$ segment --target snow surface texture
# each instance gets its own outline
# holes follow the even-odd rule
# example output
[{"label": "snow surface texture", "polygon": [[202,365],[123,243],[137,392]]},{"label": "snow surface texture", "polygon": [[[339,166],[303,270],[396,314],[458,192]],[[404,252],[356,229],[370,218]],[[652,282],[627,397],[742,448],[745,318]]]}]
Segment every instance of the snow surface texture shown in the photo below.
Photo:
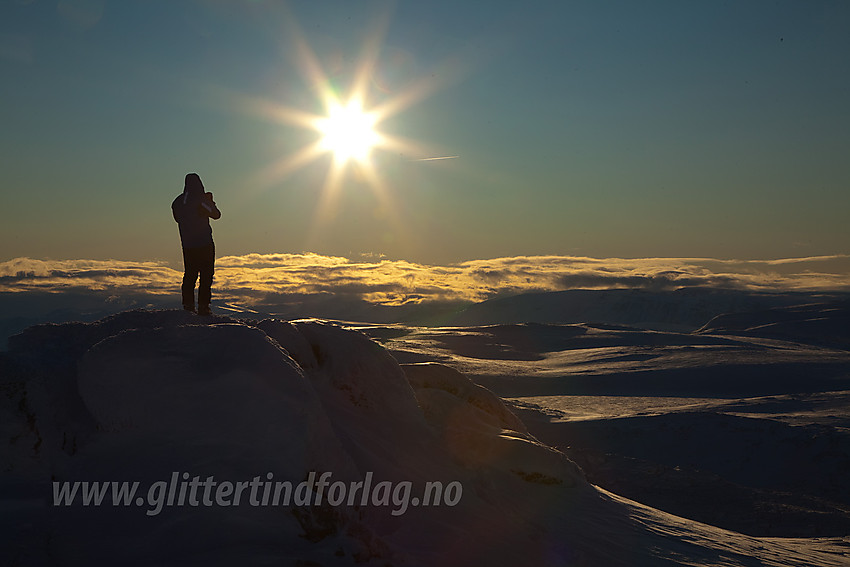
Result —
[{"label": "snow surface texture", "polygon": [[[780,540],[749,537],[672,516],[589,485],[578,466],[562,453],[537,441],[499,398],[452,368],[434,363],[399,364],[389,351],[363,334],[317,320],[240,322],[223,317],[199,318],[181,311],[130,311],[97,322],[36,326],[13,338],[0,359],[0,431],[3,449],[0,495],[1,564],[14,565],[588,565],[847,565],[846,540]],[[415,493],[426,481],[461,482],[462,498],[455,506],[412,506],[398,516],[385,506],[291,506],[172,507],[148,517],[145,507],[53,507],[51,481],[140,481],[143,486],[170,478],[173,471],[237,482],[272,472],[276,480],[304,481],[311,471],[331,471],[334,480],[359,481],[371,472],[377,481],[412,481]]]}]

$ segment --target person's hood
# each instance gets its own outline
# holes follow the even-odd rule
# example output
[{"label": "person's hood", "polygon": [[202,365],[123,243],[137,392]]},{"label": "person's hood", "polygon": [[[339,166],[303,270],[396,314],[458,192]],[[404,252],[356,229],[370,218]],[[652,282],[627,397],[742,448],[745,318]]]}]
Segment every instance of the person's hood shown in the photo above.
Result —
[{"label": "person's hood", "polygon": [[199,198],[205,193],[202,181],[197,173],[190,173],[185,176],[184,191],[183,193],[184,197],[184,205],[190,198]]}]

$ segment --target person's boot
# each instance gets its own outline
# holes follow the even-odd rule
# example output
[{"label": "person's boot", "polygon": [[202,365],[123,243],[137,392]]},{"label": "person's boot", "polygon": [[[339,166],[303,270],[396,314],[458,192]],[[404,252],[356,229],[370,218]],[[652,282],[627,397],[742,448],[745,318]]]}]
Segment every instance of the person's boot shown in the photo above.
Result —
[{"label": "person's boot", "polygon": [[212,315],[212,313],[209,305],[199,305],[197,313],[200,315],[207,316]]},{"label": "person's boot", "polygon": [[184,304],[183,307],[184,310],[194,313],[195,312],[195,308],[194,305],[188,305]]}]

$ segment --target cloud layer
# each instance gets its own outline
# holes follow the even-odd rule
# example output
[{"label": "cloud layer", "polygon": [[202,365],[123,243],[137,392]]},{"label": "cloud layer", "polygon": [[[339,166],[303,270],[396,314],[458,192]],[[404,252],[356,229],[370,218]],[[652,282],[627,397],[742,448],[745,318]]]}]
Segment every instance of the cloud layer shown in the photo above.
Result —
[{"label": "cloud layer", "polygon": [[[682,258],[601,259],[560,256],[528,256],[469,261],[445,266],[426,265],[394,260],[359,261],[315,254],[248,254],[241,256],[227,256],[217,259],[215,287],[216,296],[244,306],[263,304],[273,297],[331,295],[382,305],[402,305],[436,301],[480,301],[497,296],[529,292],[620,288],[658,290],[698,287],[767,291],[850,291],[850,255],[843,255],[761,261]],[[110,298],[125,293],[176,294],[183,274],[163,262],[151,261],[137,262],[110,260],[43,260],[17,258],[0,263],[0,292],[99,292]]]}]

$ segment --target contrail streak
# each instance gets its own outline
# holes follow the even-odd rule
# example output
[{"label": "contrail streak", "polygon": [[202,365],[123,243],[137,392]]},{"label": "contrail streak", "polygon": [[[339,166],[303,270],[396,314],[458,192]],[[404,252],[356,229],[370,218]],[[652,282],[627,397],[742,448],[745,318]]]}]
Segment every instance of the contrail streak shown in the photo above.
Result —
[{"label": "contrail streak", "polygon": [[433,161],[438,160],[455,159],[460,157],[459,155],[455,155],[453,156],[445,156],[433,157],[423,158],[411,160],[412,161]]}]

